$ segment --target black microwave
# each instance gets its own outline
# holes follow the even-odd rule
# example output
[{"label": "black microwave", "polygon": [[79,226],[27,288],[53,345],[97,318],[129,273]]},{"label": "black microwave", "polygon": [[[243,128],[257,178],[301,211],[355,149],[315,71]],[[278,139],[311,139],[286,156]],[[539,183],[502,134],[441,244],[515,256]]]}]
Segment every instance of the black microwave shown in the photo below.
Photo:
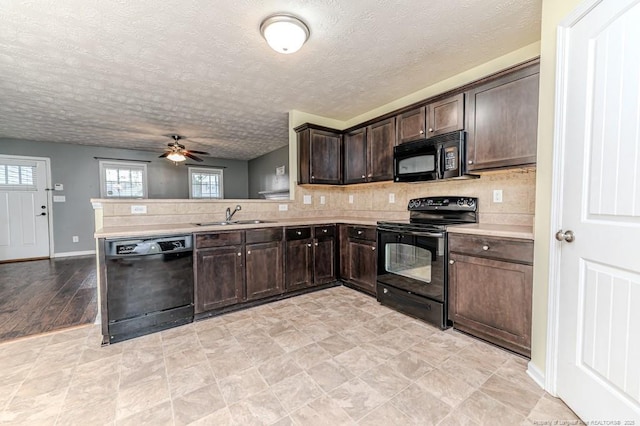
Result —
[{"label": "black microwave", "polygon": [[480,176],[466,174],[465,154],[465,131],[459,131],[436,136],[428,139],[406,143],[394,147],[394,182],[410,182],[427,181],[456,178],[475,178]]}]

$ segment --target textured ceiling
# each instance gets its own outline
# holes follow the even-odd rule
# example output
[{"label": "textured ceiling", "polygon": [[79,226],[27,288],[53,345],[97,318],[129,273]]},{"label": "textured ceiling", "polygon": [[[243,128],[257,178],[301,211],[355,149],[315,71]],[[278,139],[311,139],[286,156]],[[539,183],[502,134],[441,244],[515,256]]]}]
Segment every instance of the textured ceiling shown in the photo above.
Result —
[{"label": "textured ceiling", "polygon": [[[168,141],[165,134],[176,133],[187,136],[187,148],[205,150],[220,158],[252,159],[288,143],[288,111],[294,109],[341,120],[346,120],[477,65],[538,40],[540,33],[541,0],[243,0],[232,1],[213,0],[112,0],[6,0],[0,2],[0,137],[162,151]],[[280,10],[298,15],[310,26],[311,38],[297,54],[283,55],[272,51],[260,36],[259,25],[265,17]]]}]

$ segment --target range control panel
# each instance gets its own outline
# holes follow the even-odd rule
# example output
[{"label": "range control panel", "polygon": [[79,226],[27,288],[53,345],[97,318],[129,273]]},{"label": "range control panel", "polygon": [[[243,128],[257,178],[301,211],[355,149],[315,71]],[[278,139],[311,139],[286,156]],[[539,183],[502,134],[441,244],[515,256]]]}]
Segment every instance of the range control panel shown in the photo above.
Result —
[{"label": "range control panel", "polygon": [[451,211],[469,211],[473,212],[477,211],[478,198],[470,197],[446,196],[448,197],[428,197],[411,199],[408,204],[408,211],[430,211],[434,210]]}]

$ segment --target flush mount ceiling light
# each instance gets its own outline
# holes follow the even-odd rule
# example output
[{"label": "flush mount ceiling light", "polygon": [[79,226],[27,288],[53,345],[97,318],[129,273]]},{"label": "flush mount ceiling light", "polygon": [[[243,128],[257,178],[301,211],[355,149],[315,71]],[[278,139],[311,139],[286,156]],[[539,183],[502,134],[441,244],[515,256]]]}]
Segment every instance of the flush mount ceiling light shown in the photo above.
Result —
[{"label": "flush mount ceiling light", "polygon": [[309,29],[305,23],[295,16],[287,14],[275,14],[266,18],[262,23],[260,27],[261,33],[271,48],[280,53],[288,54],[293,53],[299,50],[309,37],[310,33]]}]

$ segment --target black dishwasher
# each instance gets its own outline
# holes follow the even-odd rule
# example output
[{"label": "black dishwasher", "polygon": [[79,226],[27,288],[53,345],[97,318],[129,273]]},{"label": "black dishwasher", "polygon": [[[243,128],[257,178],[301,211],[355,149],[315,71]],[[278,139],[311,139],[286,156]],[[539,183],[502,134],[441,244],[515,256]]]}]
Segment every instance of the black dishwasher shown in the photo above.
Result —
[{"label": "black dishwasher", "polygon": [[193,296],[194,292],[193,277],[193,247],[191,234],[147,239],[105,239],[106,289],[106,309],[109,339],[110,343],[116,342],[185,324],[193,321],[194,311]]}]

